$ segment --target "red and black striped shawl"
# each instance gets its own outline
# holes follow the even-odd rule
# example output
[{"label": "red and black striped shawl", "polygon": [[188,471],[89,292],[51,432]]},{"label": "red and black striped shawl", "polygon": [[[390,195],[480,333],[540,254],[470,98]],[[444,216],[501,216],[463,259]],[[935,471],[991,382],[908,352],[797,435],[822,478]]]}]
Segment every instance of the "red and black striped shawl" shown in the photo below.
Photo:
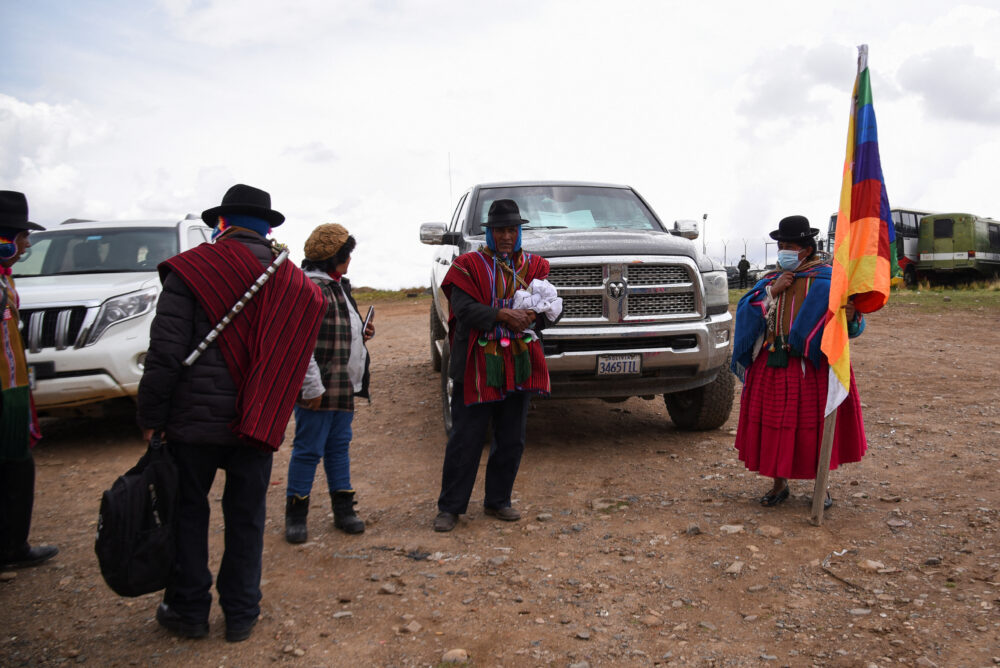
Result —
[{"label": "red and black striped shawl", "polygon": [[[299,268],[286,261],[220,334],[217,340],[237,389],[237,418],[231,426],[235,434],[252,442],[263,443],[275,450],[280,446],[315,343],[324,306],[323,298],[319,290]],[[264,271],[261,261],[239,240],[223,238],[212,244],[203,244],[171,258],[160,265],[161,280],[173,270],[191,290],[211,321],[219,322]]]},{"label": "red and black striped shawl", "polygon": [[[494,387],[488,383],[487,361],[483,346],[477,345],[477,338],[484,332],[470,327],[469,345],[467,351],[453,351],[452,354],[466,354],[466,364],[464,378],[464,401],[466,405],[503,400],[507,393],[513,391],[525,391],[548,395],[550,391],[550,380],[541,341],[536,340],[526,345],[530,363],[530,375],[521,383],[516,382],[514,376],[515,365],[511,347],[499,350],[504,359],[504,379],[502,387]],[[442,289],[450,301],[452,286],[457,287],[481,303],[495,307],[494,298],[494,285],[498,297],[510,300],[519,286],[511,275],[494,269],[492,252],[481,248],[477,251],[462,254],[455,258],[442,283]],[[514,270],[525,286],[533,280],[547,278],[549,271],[549,262],[540,256],[518,250],[514,256]],[[449,321],[449,344],[453,340],[456,329],[456,315],[450,308]]]}]

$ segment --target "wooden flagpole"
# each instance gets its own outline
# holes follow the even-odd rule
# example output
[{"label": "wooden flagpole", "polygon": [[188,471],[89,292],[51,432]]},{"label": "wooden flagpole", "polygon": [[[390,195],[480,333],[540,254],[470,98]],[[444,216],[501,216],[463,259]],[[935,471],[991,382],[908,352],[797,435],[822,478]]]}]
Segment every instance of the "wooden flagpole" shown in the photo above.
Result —
[{"label": "wooden flagpole", "polygon": [[832,451],[832,443],[835,431],[838,408],[825,417],[822,441],[817,468],[810,521],[814,526],[821,526],[824,515],[824,503],[828,486],[829,468]]},{"label": "wooden flagpole", "polygon": [[[810,520],[813,525],[818,526],[822,524],[824,513],[824,503],[827,493],[832,446],[839,407],[825,417],[823,433],[818,462]],[[859,75],[867,66],[868,49],[867,45],[859,45],[858,52],[857,74]],[[857,89],[852,97],[852,120],[855,114],[857,103]],[[837,246],[842,242],[841,230],[837,229]],[[826,326],[833,325],[832,319]],[[850,141],[854,141],[856,137],[851,137]],[[851,167],[852,173],[854,168],[853,163]],[[838,212],[838,224],[840,216]]]}]

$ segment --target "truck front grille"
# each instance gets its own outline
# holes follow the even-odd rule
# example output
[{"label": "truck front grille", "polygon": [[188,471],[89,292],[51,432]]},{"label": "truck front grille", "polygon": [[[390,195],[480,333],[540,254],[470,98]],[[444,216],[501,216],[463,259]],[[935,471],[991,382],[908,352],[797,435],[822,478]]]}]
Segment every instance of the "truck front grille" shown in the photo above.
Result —
[{"label": "truck front grille", "polygon": [[603,268],[597,264],[589,266],[574,266],[552,267],[547,280],[555,287],[588,287],[601,286],[603,281]]},{"label": "truck front grille", "polygon": [[660,263],[644,258],[629,261],[595,261],[573,264],[568,260],[557,258],[550,261],[549,279],[563,299],[564,324],[580,324],[583,320],[596,324],[644,321],[660,318],[675,319],[699,316],[700,302],[696,293],[700,286],[695,265],[681,262]]},{"label": "truck front grille", "polygon": [[577,296],[568,296],[563,298],[563,309],[564,317],[571,318],[601,318],[603,315],[603,298],[599,295],[581,295]]},{"label": "truck front grille", "polygon": [[653,316],[667,314],[689,313],[695,310],[694,293],[668,294],[648,294],[629,295],[627,304],[628,314],[632,316]]},{"label": "truck front grille", "polygon": [[79,334],[86,316],[87,309],[83,306],[40,309],[25,309],[20,312],[20,322],[22,333],[28,348],[32,352],[37,352],[45,348],[54,348],[61,350],[74,345]]},{"label": "truck front grille", "polygon": [[630,286],[664,285],[683,283],[690,283],[691,279],[685,267],[664,265],[637,265],[628,267],[627,274]]}]

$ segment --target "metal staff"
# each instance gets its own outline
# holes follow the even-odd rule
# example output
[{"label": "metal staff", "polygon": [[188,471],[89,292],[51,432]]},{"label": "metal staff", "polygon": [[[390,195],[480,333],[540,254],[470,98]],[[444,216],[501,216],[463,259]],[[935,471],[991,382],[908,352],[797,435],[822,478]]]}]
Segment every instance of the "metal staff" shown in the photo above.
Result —
[{"label": "metal staff", "polygon": [[275,259],[220,321],[213,330],[209,332],[195,350],[183,361],[183,365],[190,367],[207,348],[230,323],[234,318],[277,270],[280,265],[286,260],[289,254],[288,249],[283,249]]}]

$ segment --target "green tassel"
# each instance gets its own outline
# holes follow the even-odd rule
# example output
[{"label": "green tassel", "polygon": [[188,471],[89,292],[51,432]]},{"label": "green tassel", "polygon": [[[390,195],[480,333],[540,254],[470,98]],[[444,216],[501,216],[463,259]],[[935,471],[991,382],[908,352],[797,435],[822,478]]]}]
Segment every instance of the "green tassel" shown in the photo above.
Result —
[{"label": "green tassel", "polygon": [[487,385],[493,387],[503,387],[504,383],[504,365],[502,356],[494,354],[485,354],[486,368],[486,377]]},{"label": "green tassel", "polygon": [[529,353],[527,349],[518,354],[514,355],[514,367],[515,383],[520,384],[524,382],[530,377],[531,371],[531,367]]}]

